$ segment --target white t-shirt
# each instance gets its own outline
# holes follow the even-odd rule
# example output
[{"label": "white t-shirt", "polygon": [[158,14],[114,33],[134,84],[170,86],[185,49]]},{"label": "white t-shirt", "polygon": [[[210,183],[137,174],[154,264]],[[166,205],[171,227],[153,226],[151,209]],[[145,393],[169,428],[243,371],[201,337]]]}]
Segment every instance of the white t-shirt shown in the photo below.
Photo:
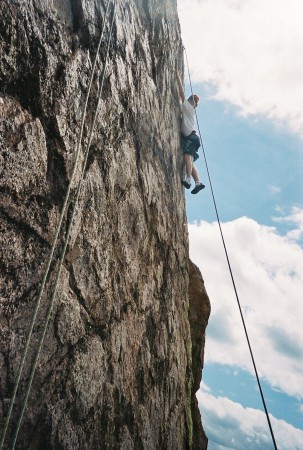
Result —
[{"label": "white t-shirt", "polygon": [[195,129],[195,108],[191,105],[187,99],[186,98],[184,102],[182,105],[182,118],[181,131],[184,136],[189,136]]}]

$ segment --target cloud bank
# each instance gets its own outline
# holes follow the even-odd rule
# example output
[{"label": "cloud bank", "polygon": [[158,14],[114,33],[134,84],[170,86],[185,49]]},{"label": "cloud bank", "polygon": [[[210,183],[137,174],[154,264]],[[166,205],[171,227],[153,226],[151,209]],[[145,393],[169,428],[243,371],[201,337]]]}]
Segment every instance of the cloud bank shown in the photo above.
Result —
[{"label": "cloud bank", "polygon": [[279,124],[287,125],[289,129],[303,137],[303,111],[301,106],[303,102],[303,60],[301,56],[303,49],[303,29],[302,25],[303,5],[302,0],[242,0],[177,0],[184,44],[186,46],[194,82],[210,82],[215,88],[215,95],[217,99],[229,102],[236,106],[243,115],[255,115],[265,117]]},{"label": "cloud bank", "polygon": [[[294,233],[290,232],[284,236],[279,235],[275,228],[262,225],[246,217],[222,224],[222,228],[237,289],[259,374],[274,387],[289,395],[302,399],[303,395],[302,363],[303,357],[303,331],[299,317],[303,317],[303,304],[302,300],[303,284],[303,250],[294,239],[296,235],[295,230],[300,229],[302,212],[297,209],[286,219],[294,221]],[[254,374],[247,344],[217,224],[203,222],[189,225],[190,247],[190,256],[200,269],[204,277],[206,288],[212,303],[212,312],[207,330],[206,353],[206,362],[225,364],[239,367]]]},{"label": "cloud bank", "polygon": [[[241,405],[225,397],[216,397],[211,394],[205,385],[201,385],[201,387],[197,394],[198,401],[201,409],[203,423],[208,435],[210,441],[209,446],[209,450],[222,450],[226,449],[239,450],[272,450],[273,445],[264,412],[251,408],[245,408]],[[275,437],[276,442],[279,450],[302,450],[303,431],[296,428],[282,420],[278,420],[271,416],[270,419]]]}]

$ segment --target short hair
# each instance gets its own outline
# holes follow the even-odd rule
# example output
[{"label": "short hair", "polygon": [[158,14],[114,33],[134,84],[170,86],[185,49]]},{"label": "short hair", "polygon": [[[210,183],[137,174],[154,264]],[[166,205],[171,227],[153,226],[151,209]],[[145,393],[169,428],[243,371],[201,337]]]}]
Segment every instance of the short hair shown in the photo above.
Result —
[{"label": "short hair", "polygon": [[196,103],[200,101],[198,100],[200,100],[198,95],[195,94],[191,95],[188,99],[188,101],[193,101],[193,99]]}]

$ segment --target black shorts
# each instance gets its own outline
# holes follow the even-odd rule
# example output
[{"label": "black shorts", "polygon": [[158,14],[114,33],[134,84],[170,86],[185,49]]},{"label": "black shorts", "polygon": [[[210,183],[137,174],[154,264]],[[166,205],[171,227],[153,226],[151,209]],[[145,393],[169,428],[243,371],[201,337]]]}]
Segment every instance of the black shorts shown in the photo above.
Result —
[{"label": "black shorts", "polygon": [[196,133],[194,132],[189,135],[190,136],[185,136],[181,134],[181,147],[184,155],[185,154],[189,154],[193,156],[195,162],[199,157],[199,156],[197,152],[201,144],[200,145],[200,140]]}]

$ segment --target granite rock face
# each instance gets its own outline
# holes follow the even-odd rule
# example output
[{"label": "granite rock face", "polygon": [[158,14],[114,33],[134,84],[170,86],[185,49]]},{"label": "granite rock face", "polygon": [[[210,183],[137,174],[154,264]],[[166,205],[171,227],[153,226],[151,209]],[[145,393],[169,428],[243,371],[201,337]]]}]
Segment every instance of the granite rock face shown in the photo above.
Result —
[{"label": "granite rock face", "polygon": [[[189,295],[190,278],[184,195],[180,184],[179,113],[175,82],[176,67],[182,72],[182,48],[175,0],[137,0],[131,2],[117,1],[105,80],[85,170],[54,306],[16,445],[17,449],[206,449],[207,445],[194,399],[201,375],[203,338],[209,312],[207,307],[189,309],[189,298],[195,298],[200,306],[208,302],[206,293]],[[106,17],[107,0],[0,0],[0,384],[0,417],[2,430],[23,350],[66,193],[71,181],[71,193],[33,333],[4,447],[10,448],[16,423],[20,414],[27,381],[40,338],[72,212],[98,96],[113,10],[111,3]],[[103,26],[105,30],[86,114],[79,163],[72,177],[90,74]],[[204,314],[195,332],[190,314]],[[197,367],[192,364],[192,350],[200,355]]]},{"label": "granite rock face", "polygon": [[206,291],[201,273],[198,267],[191,261],[189,261],[189,286],[188,290],[189,298],[189,317],[192,346],[192,372],[193,376],[192,393],[192,403],[193,427],[195,431],[193,438],[193,449],[206,448],[208,440],[201,425],[201,418],[195,393],[197,392],[200,386],[201,378],[201,369],[204,363],[205,333],[211,308],[209,299]]}]

